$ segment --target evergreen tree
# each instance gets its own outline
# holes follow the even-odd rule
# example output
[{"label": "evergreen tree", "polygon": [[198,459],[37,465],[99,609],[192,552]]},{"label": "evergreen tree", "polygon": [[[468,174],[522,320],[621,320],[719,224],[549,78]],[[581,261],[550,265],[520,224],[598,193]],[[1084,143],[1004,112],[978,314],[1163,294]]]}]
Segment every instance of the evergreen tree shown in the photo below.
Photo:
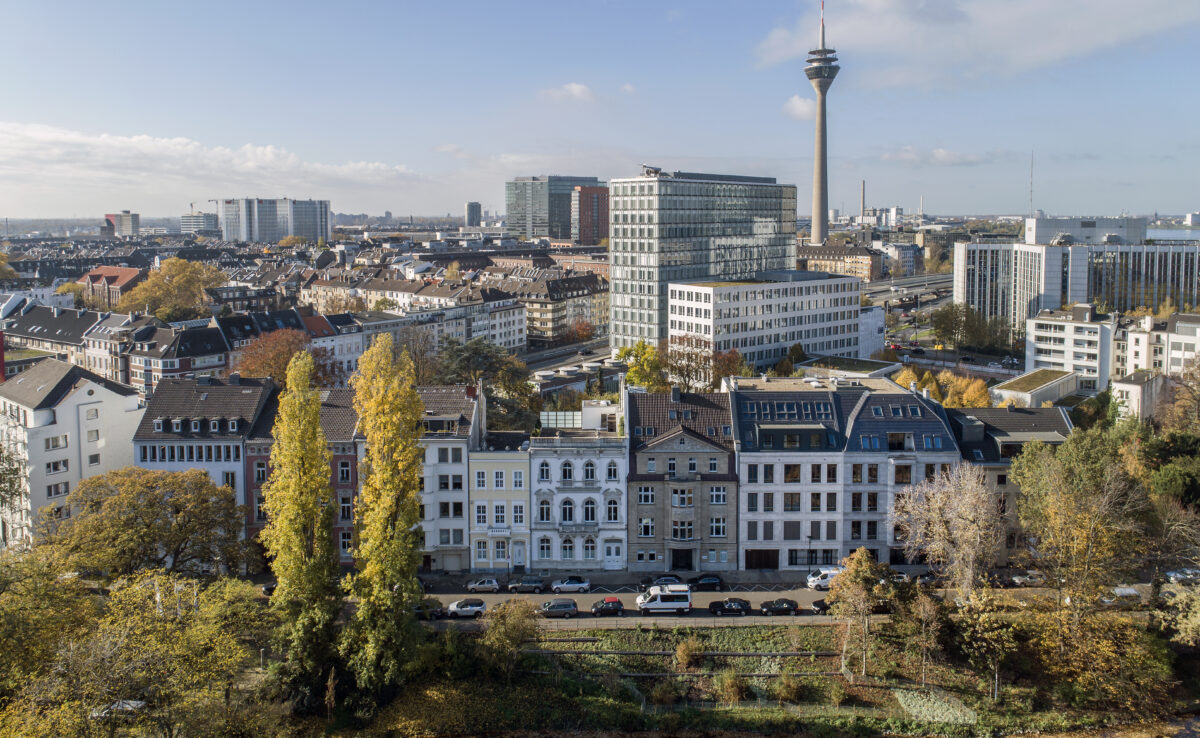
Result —
[{"label": "evergreen tree", "polygon": [[287,389],[281,396],[273,434],[275,442],[271,454],[271,474],[262,491],[269,521],[260,536],[279,584],[271,600],[283,623],[277,637],[284,657],[279,674],[282,686],[298,712],[311,713],[322,707],[325,682],[334,657],[335,622],[342,603],[337,583],[338,565],[332,539],[333,493],[330,481],[331,456],[320,423],[320,399],[311,382],[315,364],[309,352],[299,352],[288,365]]},{"label": "evergreen tree", "polygon": [[360,430],[366,437],[366,454],[360,465],[361,487],[357,503],[355,556],[358,568],[350,589],[359,603],[342,640],[341,651],[361,690],[375,696],[402,681],[407,656],[415,645],[413,610],[423,595],[416,579],[419,548],[417,533],[422,454],[418,444],[423,405],[416,391],[413,363],[405,351],[396,360],[390,335],[381,334],[360,359],[358,371],[351,380]]}]

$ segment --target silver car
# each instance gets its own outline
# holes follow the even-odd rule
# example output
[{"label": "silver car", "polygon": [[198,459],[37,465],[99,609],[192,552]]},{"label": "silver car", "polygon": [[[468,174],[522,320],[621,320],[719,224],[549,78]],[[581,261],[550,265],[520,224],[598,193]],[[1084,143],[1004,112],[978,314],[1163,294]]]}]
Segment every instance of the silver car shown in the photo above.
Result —
[{"label": "silver car", "polygon": [[573,575],[564,578],[556,580],[551,583],[551,590],[556,594],[565,592],[582,593],[587,593],[590,589],[590,581],[582,577]]},{"label": "silver car", "polygon": [[500,591],[500,586],[497,579],[484,577],[471,582],[467,586],[467,591],[471,593],[487,592],[496,593]]},{"label": "silver car", "polygon": [[481,618],[486,610],[486,606],[483,600],[475,598],[469,598],[452,602],[447,609],[447,615],[451,618]]}]

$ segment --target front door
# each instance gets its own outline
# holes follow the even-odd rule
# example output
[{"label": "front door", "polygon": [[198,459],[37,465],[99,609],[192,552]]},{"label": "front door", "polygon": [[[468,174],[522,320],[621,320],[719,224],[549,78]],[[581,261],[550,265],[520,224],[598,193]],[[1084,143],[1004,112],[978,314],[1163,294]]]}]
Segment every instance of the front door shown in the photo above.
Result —
[{"label": "front door", "polygon": [[671,549],[671,570],[693,570],[693,549]]},{"label": "front door", "polygon": [[524,541],[514,541],[512,544],[512,562],[514,570],[523,570],[525,565],[526,549],[526,545]]},{"label": "front door", "polygon": [[604,570],[619,570],[625,568],[625,562],[623,550],[623,543],[618,540],[611,540],[604,543],[605,550],[604,565]]}]

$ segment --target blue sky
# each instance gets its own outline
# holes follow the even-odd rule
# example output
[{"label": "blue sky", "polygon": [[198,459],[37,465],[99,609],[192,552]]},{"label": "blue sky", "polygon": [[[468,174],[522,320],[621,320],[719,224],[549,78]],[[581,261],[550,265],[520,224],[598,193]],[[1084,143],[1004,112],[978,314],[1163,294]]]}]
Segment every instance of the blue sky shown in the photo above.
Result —
[{"label": "blue sky", "polygon": [[[71,2],[9,5],[0,53],[0,217],[92,216],[124,207],[150,215],[176,215],[212,197],[255,196],[328,197],[339,212],[460,214],[467,198],[501,210],[505,178],[548,173],[630,176],[644,162],[671,169],[769,175],[798,185],[803,210],[811,194],[812,91],[803,75],[804,52],[815,44],[818,2],[796,2],[273,3]],[[1035,152],[1035,206],[1060,214],[1200,211],[1200,96],[1195,93],[1200,3],[1174,0],[829,0],[826,11],[828,43],[839,51],[842,68],[829,97],[831,206],[857,210],[859,180],[867,179],[867,205],[916,208],[922,194],[929,213],[1020,213],[1028,209],[1029,152]]]}]

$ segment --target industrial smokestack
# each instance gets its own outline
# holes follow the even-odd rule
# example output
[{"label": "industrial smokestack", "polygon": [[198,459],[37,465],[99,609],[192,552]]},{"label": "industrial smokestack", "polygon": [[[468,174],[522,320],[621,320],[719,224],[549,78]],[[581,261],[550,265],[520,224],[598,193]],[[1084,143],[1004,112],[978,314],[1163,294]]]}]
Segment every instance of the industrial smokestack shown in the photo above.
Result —
[{"label": "industrial smokestack", "polygon": [[861,181],[860,200],[860,218],[865,216],[865,179]]}]

